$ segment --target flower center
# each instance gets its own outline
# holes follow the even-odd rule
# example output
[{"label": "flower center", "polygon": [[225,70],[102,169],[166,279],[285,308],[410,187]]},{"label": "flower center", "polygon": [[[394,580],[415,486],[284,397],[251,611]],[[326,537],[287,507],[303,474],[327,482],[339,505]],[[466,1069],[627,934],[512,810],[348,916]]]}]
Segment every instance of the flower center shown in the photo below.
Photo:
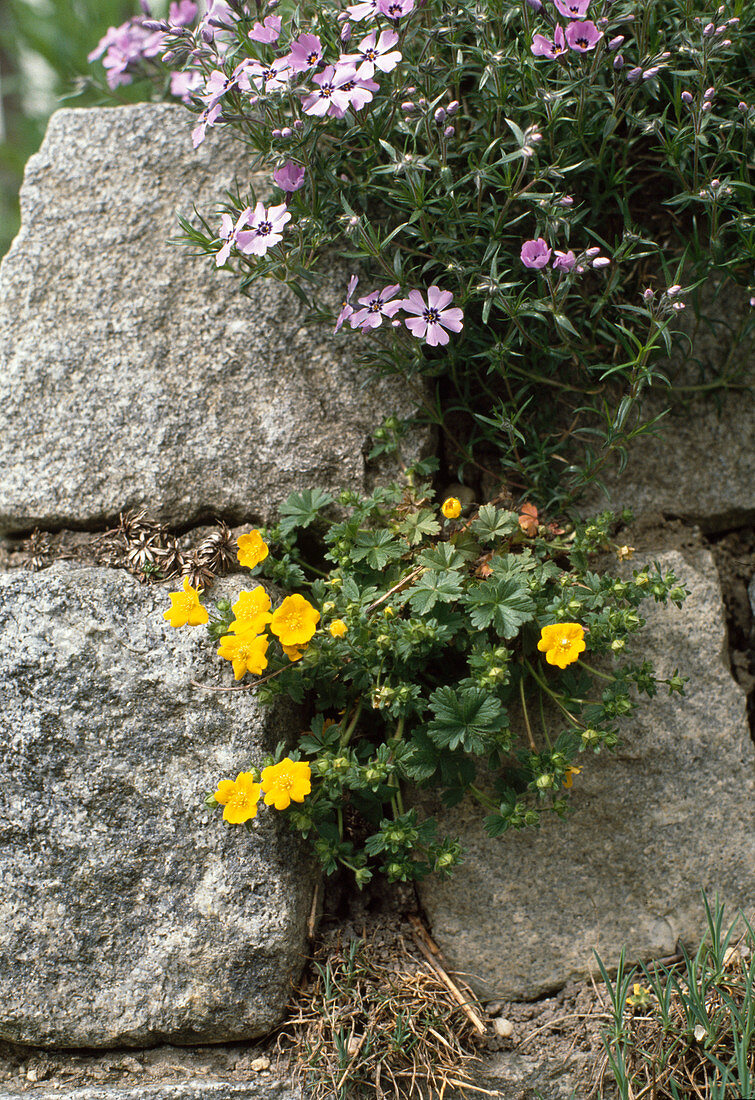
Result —
[{"label": "flower center", "polygon": [[187,593],[182,596],[181,605],[182,609],[186,611],[190,611],[195,605],[195,601],[193,595]]},{"label": "flower center", "polygon": [[230,801],[242,810],[246,809],[250,801],[248,793],[245,791],[236,791]]},{"label": "flower center", "polygon": [[310,66],[316,64],[319,59],[319,54],[315,51],[311,51],[307,56],[307,61]]},{"label": "flower center", "polygon": [[289,790],[293,784],[293,778],[290,773],[284,772],[276,778],[276,786],[284,790]]},{"label": "flower center", "polygon": [[571,644],[571,640],[567,637],[561,637],[559,644],[562,649],[569,648]]},{"label": "flower center", "polygon": [[368,307],[368,311],[374,313],[380,312],[382,307],[383,301],[382,297],[379,296],[370,303]]},{"label": "flower center", "polygon": [[439,324],[439,310],[428,306],[423,313],[423,318],[428,324]]},{"label": "flower center", "polygon": [[334,90],[333,84],[322,84],[320,90],[320,98],[330,98]]},{"label": "flower center", "polygon": [[584,37],[576,38],[576,43],[582,47],[587,48],[589,44],[588,39]]},{"label": "flower center", "polygon": [[262,221],[256,228],[258,235],[269,235],[272,231],[272,223],[268,221]]},{"label": "flower center", "polygon": [[376,50],[372,49],[367,49],[362,55],[364,60],[370,62],[374,62],[377,58],[379,56]]}]

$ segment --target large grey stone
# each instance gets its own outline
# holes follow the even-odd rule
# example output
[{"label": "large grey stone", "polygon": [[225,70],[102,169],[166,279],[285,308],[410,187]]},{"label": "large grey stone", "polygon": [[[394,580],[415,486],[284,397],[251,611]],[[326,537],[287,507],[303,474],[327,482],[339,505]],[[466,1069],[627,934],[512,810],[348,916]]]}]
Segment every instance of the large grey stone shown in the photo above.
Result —
[{"label": "large grey stone", "polygon": [[[755,382],[755,325],[745,289],[732,282],[711,282],[701,289],[697,313],[689,306],[683,317],[685,334],[678,338],[671,362],[665,368],[675,386],[683,387],[670,393],[660,386],[646,397],[643,413],[648,418],[665,413],[654,434],[640,436],[629,445],[627,466],[620,473],[617,464],[611,462],[604,474],[609,506],[615,509],[630,508],[635,514],[658,513],[691,521],[712,533],[755,521],[755,402],[751,393]],[[591,492],[582,509],[585,514],[607,506],[605,496]],[[708,388],[720,376],[733,378],[734,389]]]},{"label": "large grey stone", "polygon": [[[0,270],[0,529],[95,525],[125,509],[145,507],[154,518],[188,524],[216,514],[229,520],[268,519],[289,492],[309,487],[364,489],[367,472],[364,454],[372,431],[389,413],[410,414],[418,404],[402,381],[376,380],[354,365],[354,334],[334,338],[330,329],[305,327],[299,299],[274,280],[262,280],[242,297],[232,276],[215,270],[211,259],[192,257],[188,248],[168,242],[179,233],[176,211],[192,217],[193,204],[205,212],[218,208],[236,178],[244,191],[250,179],[244,146],[213,132],[196,153],[191,149],[189,115],[182,106],[144,104],[120,108],[58,111],[52,118],[40,152],[30,159],[21,195],[22,227]],[[261,196],[269,190],[269,178],[257,174],[252,181]],[[429,436],[417,434],[407,442],[413,455]]]},{"label": "large grey stone", "polygon": [[297,730],[298,713],[285,705],[263,710],[252,693],[204,690],[202,685],[234,684],[202,628],[173,630],[161,616],[168,603],[166,586],[145,587],[123,572],[57,565],[41,574],[16,572],[0,575],[0,673],[3,731],[0,748],[0,1038],[31,1045],[98,1047],[222,1041],[258,1037],[278,1022],[303,962],[315,862],[271,810],[261,809],[251,831],[229,826],[203,808],[203,794]]},{"label": "large grey stone", "polygon": [[639,643],[662,677],[677,669],[690,678],[684,697],[669,696],[663,688],[652,702],[645,700],[623,727],[623,743],[617,753],[585,756],[583,772],[573,781],[572,812],[565,820],[546,820],[541,829],[490,839],[482,827],[480,809],[467,803],[439,814],[440,830],[461,837],[467,860],[447,882],[431,877],[421,884],[421,899],[434,936],[452,966],[463,972],[482,995],[514,999],[536,998],[595,968],[594,950],[611,966],[625,945],[628,961],[672,954],[678,940],[697,944],[706,928],[700,888],[720,895],[732,916],[738,906],[751,906],[755,890],[755,775],[753,746],[745,718],[745,696],[732,678],[725,657],[726,634],[718,575],[707,550],[647,554],[686,580],[692,592],[682,610],[653,605],[642,611],[648,620]]}]

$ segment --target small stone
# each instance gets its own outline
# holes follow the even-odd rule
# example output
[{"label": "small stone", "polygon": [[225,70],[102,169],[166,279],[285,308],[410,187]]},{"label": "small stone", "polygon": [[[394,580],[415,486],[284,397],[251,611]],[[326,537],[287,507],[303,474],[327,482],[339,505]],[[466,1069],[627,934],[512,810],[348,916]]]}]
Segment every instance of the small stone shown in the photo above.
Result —
[{"label": "small stone", "polygon": [[496,1035],[502,1038],[509,1038],[512,1036],[514,1029],[514,1025],[510,1020],[503,1016],[499,1016],[492,1020],[492,1025]]},{"label": "small stone", "polygon": [[269,1070],[271,1062],[267,1056],[261,1056],[254,1059],[250,1064],[250,1069],[254,1072],[260,1072]]}]

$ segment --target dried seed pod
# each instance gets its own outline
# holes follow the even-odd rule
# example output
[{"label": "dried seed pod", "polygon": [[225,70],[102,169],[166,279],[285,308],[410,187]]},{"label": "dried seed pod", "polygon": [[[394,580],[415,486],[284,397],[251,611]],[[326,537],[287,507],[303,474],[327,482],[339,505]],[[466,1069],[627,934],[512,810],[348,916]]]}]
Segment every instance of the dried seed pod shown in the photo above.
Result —
[{"label": "dried seed pod", "polygon": [[207,564],[200,560],[196,550],[191,555],[185,556],[181,575],[188,578],[191,586],[198,589],[207,589],[211,588],[214,582],[215,576],[212,570]]},{"label": "dried seed pod", "polygon": [[218,529],[205,538],[197,547],[196,554],[199,561],[214,573],[221,573],[226,571],[237,562],[236,543],[230,530],[224,522],[218,520]]}]

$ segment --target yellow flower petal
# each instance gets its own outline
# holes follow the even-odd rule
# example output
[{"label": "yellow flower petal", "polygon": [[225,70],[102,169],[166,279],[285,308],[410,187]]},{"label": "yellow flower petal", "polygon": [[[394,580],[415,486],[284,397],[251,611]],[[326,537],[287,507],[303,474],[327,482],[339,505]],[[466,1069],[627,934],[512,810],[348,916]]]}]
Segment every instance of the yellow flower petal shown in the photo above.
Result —
[{"label": "yellow flower petal", "polygon": [[273,614],[270,625],[270,631],[278,637],[282,645],[289,646],[299,646],[308,643],[316,631],[316,626],[320,619],[320,613],[303,597],[298,593],[285,598]]},{"label": "yellow flower petal", "polygon": [[343,620],[337,619],[330,624],[329,629],[330,634],[335,638],[343,637],[347,632],[348,628]]},{"label": "yellow flower petal", "polygon": [[268,556],[269,550],[259,531],[255,529],[240,536],[237,540],[238,551],[237,556],[240,564],[245,567],[253,568]]},{"label": "yellow flower petal", "polygon": [[285,758],[277,764],[266,767],[262,772],[262,789],[265,793],[265,804],[274,805],[277,810],[287,809],[291,801],[302,802],[307,795],[311,793],[311,767],[306,761],[294,761],[289,758]]},{"label": "yellow flower petal", "polygon": [[201,589],[195,589],[190,585],[188,577],[184,577],[183,584],[183,592],[170,593],[171,608],[163,613],[163,617],[176,629],[186,625],[196,626],[206,623],[209,618],[208,611],[200,604],[200,595]]},{"label": "yellow flower petal", "polygon": [[242,773],[238,774],[236,781],[224,780],[219,782],[215,799],[225,806],[223,816],[225,820],[232,824],[240,824],[255,817],[258,811],[258,802],[261,791],[261,785],[255,781],[252,773]]},{"label": "yellow flower petal", "polygon": [[538,643],[538,649],[545,653],[546,662],[563,669],[568,665],[579,659],[579,654],[585,650],[584,633],[583,627],[579,624],[573,623],[561,623],[543,627],[541,631],[541,637]]},{"label": "yellow flower petal", "polygon": [[441,509],[442,513],[446,519],[456,519],[461,514],[462,506],[458,498],[450,497],[443,502]]}]

